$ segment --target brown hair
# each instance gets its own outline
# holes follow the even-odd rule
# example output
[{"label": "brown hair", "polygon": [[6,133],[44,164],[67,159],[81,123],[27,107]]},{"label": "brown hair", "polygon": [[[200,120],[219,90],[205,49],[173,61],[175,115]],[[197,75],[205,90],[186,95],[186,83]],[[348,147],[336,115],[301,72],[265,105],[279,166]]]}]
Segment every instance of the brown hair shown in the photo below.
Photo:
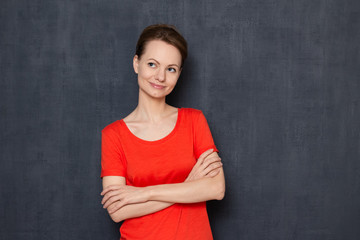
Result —
[{"label": "brown hair", "polygon": [[183,37],[173,25],[161,24],[154,24],[156,25],[151,25],[145,28],[141,34],[138,40],[136,47],[136,55],[140,58],[144,51],[147,43],[152,40],[161,40],[171,45],[172,45],[178,49],[182,57],[181,66],[182,67],[187,56],[187,42]]}]

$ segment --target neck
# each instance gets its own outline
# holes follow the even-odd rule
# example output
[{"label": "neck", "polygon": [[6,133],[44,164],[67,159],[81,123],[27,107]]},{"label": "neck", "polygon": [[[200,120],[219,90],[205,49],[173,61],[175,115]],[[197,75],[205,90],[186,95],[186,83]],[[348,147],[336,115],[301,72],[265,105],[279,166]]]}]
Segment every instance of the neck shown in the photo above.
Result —
[{"label": "neck", "polygon": [[166,114],[169,109],[170,106],[166,104],[165,100],[165,96],[164,98],[153,98],[139,90],[139,95],[138,104],[135,110],[137,116],[145,121],[156,122],[157,122]]}]

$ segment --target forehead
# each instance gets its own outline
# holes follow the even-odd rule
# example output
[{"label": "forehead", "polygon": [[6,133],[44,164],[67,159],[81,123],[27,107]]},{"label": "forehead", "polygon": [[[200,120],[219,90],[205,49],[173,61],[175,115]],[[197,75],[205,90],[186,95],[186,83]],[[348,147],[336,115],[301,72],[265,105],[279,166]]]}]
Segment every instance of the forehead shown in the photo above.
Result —
[{"label": "forehead", "polygon": [[150,58],[153,58],[161,63],[168,64],[177,64],[179,67],[181,63],[181,54],[179,50],[174,46],[163,41],[159,40],[153,40],[151,41],[150,41],[146,44],[142,58],[146,60]]}]

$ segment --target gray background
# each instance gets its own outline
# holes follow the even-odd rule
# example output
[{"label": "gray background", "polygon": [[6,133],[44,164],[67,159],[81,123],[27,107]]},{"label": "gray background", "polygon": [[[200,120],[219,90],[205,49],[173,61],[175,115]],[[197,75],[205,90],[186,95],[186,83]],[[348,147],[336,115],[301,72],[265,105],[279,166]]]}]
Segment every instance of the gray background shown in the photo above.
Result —
[{"label": "gray background", "polygon": [[0,133],[1,166],[0,171],[0,239],[119,239],[118,224],[113,223],[101,207],[100,152],[100,130],[108,124],[127,115],[137,104],[137,86],[131,63],[136,41],[142,29],[149,24],[164,22],[176,25],[188,41],[190,55],[176,90],[169,98],[169,102],[176,106],[199,108],[205,113],[224,162],[227,184],[226,198],[221,202],[211,201],[207,206],[215,239],[318,239],[360,239],[360,72],[359,68],[360,48],[360,1],[324,0],[291,1],[287,0],[197,1],[126,1],[116,0],[94,1],[46,0],[20,1],[0,0]]}]

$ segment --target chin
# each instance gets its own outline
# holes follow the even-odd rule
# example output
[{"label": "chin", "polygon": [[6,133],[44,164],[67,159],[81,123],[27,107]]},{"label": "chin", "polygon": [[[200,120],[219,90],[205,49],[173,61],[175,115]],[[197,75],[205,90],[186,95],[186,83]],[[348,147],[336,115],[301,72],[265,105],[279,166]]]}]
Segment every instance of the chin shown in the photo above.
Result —
[{"label": "chin", "polygon": [[150,91],[146,91],[142,90],[142,93],[151,98],[156,99],[160,99],[165,98],[167,94],[156,92]]},{"label": "chin", "polygon": [[142,92],[151,97],[156,99],[160,99],[164,98],[169,95],[172,91],[172,88],[169,92],[169,90],[155,90],[151,89],[148,91],[144,89],[142,89]]},{"label": "chin", "polygon": [[169,94],[150,94],[151,97],[156,99],[160,99],[164,98]]}]

